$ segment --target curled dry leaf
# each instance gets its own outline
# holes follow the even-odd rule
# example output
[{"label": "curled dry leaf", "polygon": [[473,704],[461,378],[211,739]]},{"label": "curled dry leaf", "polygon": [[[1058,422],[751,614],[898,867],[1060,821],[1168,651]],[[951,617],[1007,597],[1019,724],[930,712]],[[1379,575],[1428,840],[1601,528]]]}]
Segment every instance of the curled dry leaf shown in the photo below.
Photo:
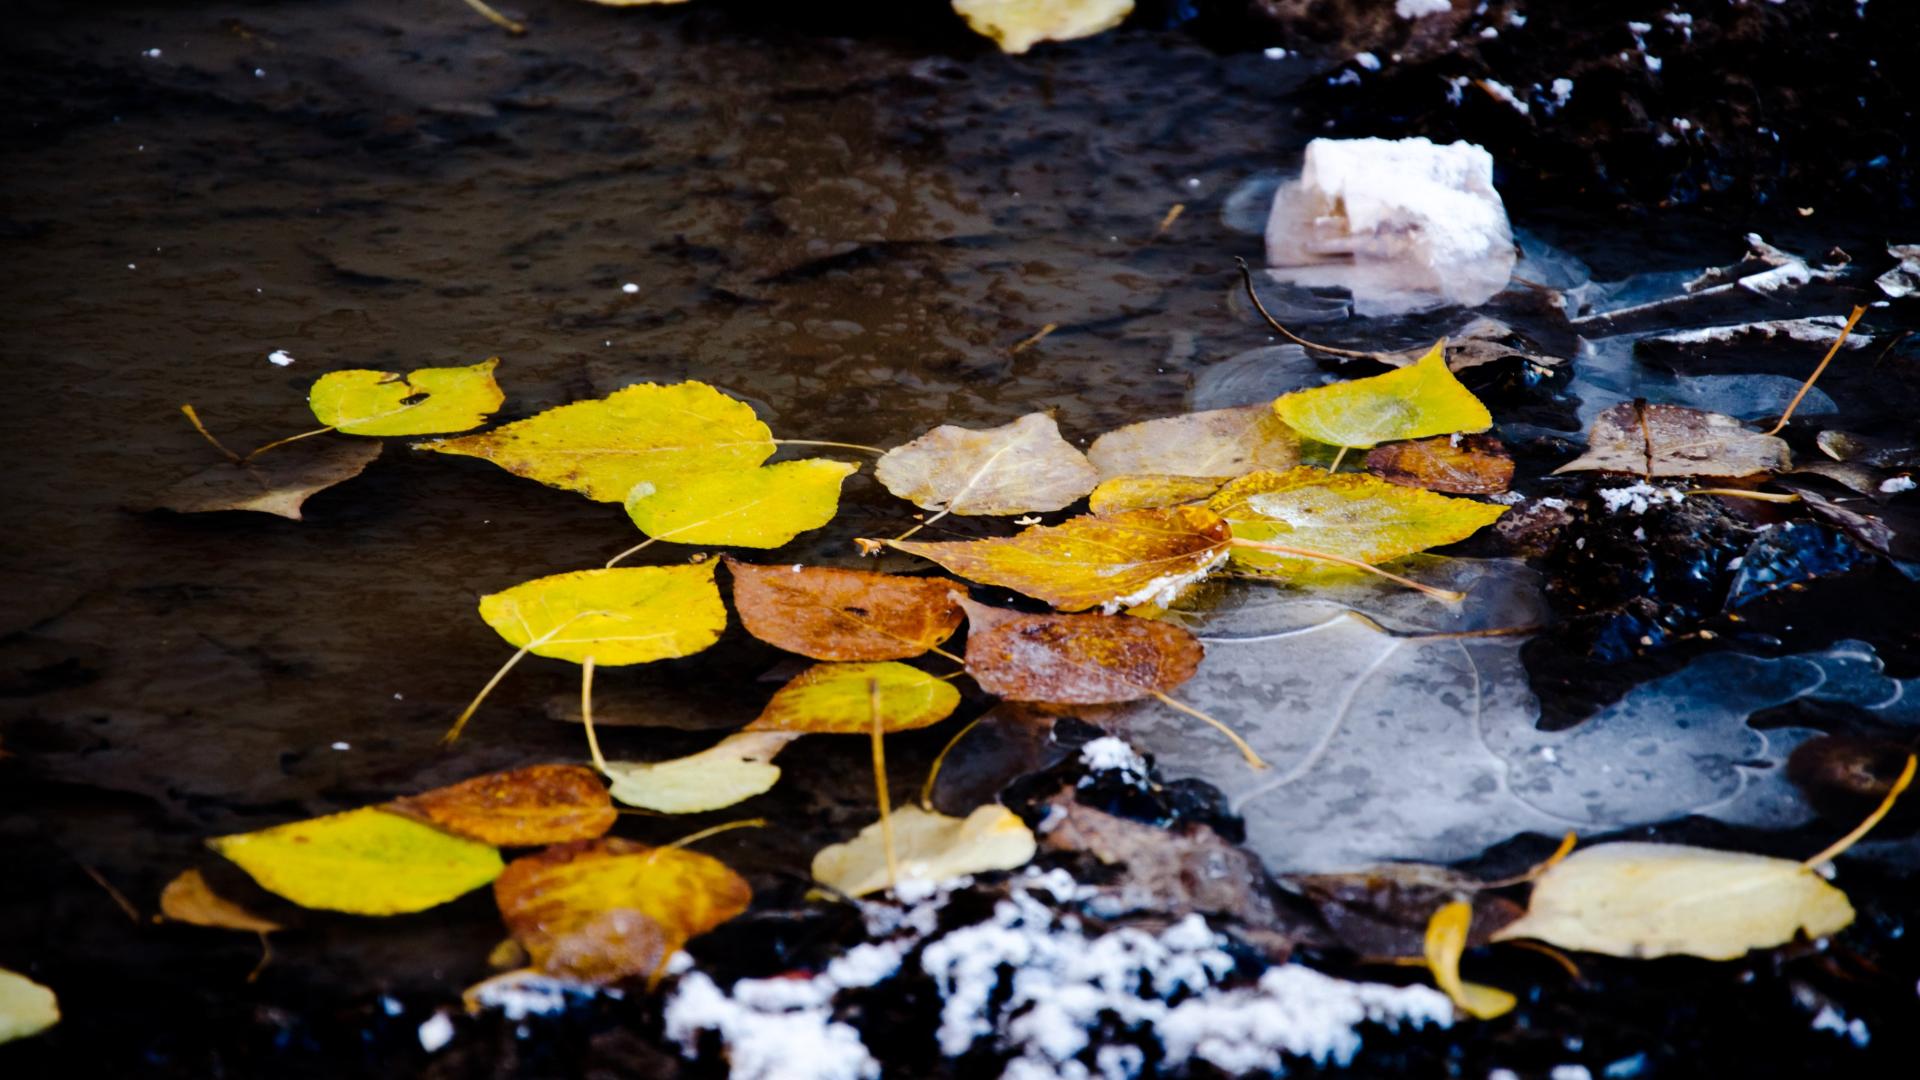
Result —
[{"label": "curled dry leaf", "polygon": [[1084,455],[1061,437],[1055,420],[1043,413],[1031,413],[1000,427],[978,431],[945,424],[910,442],[887,452],[876,464],[875,476],[890,492],[925,509],[961,515],[1011,515],[1062,509],[1088,494],[1098,481],[1098,473]]},{"label": "curled dry leaf", "polygon": [[1460,976],[1459,963],[1467,946],[1469,927],[1473,914],[1472,905],[1465,900],[1455,900],[1442,905],[1429,920],[1424,940],[1424,956],[1437,984],[1463,1013],[1481,1020],[1492,1019],[1511,1011],[1518,1002],[1513,995],[1497,988],[1465,982]]},{"label": "curled dry leaf", "polygon": [[545,764],[485,775],[397,800],[388,806],[393,811],[418,818],[454,833],[495,846],[537,846],[602,836],[618,819],[606,789],[591,770],[581,766]]},{"label": "curled dry leaf", "polygon": [[204,927],[229,929],[264,935],[284,929],[281,925],[256,915],[239,905],[216,894],[198,869],[190,869],[178,875],[163,888],[159,902],[161,914],[168,920]]},{"label": "curled dry leaf", "polygon": [[1133,9],[1135,0],[952,0],[953,9],[966,20],[971,29],[993,40],[1005,54],[1023,54],[1040,42],[1073,40],[1094,35],[1118,26]]},{"label": "curled dry leaf", "polygon": [[1141,699],[1179,686],[1195,674],[1205,651],[1199,640],[1183,628],[1168,623],[1122,615],[1031,615],[988,608],[968,601],[966,605],[973,624],[966,645],[967,671],[983,689],[1003,699],[1058,704],[1107,704]]},{"label": "curled dry leaf", "polygon": [[165,509],[183,514],[235,510],[267,513],[297,521],[302,519],[302,506],[313,495],[359,475],[381,452],[384,444],[374,441],[321,438],[296,441],[252,460],[236,463],[223,460],[168,486],[149,502],[138,505],[137,509]]},{"label": "curled dry leaf", "polygon": [[[1401,486],[1364,474],[1334,474],[1308,466],[1277,473],[1255,473],[1230,483],[1209,501],[1209,507],[1229,524],[1236,539],[1279,543],[1374,564],[1463,539],[1498,518],[1507,508]],[[1304,578],[1348,575],[1354,572],[1335,563],[1238,547],[1232,554],[1236,565],[1248,571]]]},{"label": "curled dry leaf", "polygon": [[485,459],[511,472],[556,487],[577,491],[597,501],[623,503],[638,483],[650,483],[663,490],[674,482],[702,474],[756,468],[775,452],[771,433],[749,406],[699,382],[670,385],[641,384],[622,389],[603,399],[566,404],[484,433],[421,444],[420,449]]},{"label": "curled dry leaf", "polygon": [[877,690],[879,726],[886,733],[917,729],[942,721],[959,705],[960,695],[951,684],[919,670],[897,662],[819,663],[796,676],[775,693],[759,717],[744,730],[758,732],[868,734],[875,725],[874,695]]},{"label": "curled dry leaf", "polygon": [[819,660],[844,661],[898,660],[920,655],[952,636],[963,616],[953,594],[959,583],[940,577],[904,577],[873,572],[793,565],[762,566],[726,559],[733,581],[733,602],[743,625],[753,636],[782,649]]},{"label": "curled dry leaf", "polygon": [[1792,467],[1789,446],[1783,439],[1751,431],[1732,417],[1679,406],[1632,401],[1619,404],[1600,413],[1590,429],[1586,453],[1555,470],[1555,474],[1579,471],[1604,471],[1630,473],[1650,477],[1737,477],[1784,471]]},{"label": "curled dry leaf", "polygon": [[1516,466],[1500,439],[1490,435],[1468,435],[1463,437],[1439,436],[1418,440],[1385,444],[1370,450],[1365,459],[1365,470],[1395,484],[1451,494],[1496,494],[1508,491]]},{"label": "curled dry leaf", "polygon": [[365,436],[406,436],[465,431],[479,425],[503,403],[505,396],[492,375],[500,360],[496,357],[472,366],[420,368],[408,373],[361,369],[331,372],[320,377],[310,389],[308,401],[313,414],[323,424],[345,434]]},{"label": "curled dry leaf", "polygon": [[1095,515],[1108,515],[1131,510],[1166,507],[1204,501],[1228,481],[1228,477],[1198,477],[1155,475],[1124,475],[1102,481],[1089,496],[1089,508]]},{"label": "curled dry leaf", "polygon": [[717,640],[726,623],[726,612],[714,580],[714,568],[711,562],[700,564],[577,571],[540,578],[480,598],[480,616],[510,643],[536,655],[580,663],[590,655],[602,666],[637,664],[698,653]]},{"label": "curled dry leaf", "polygon": [[[951,817],[909,805],[895,809],[890,817],[901,878],[935,882],[976,873],[1017,868],[1032,860],[1037,841],[1018,816],[995,803],[977,808],[965,818]],[[887,851],[880,821],[863,828],[853,840],[820,849],[811,864],[814,879],[848,896],[858,897],[890,887]]]},{"label": "curled dry leaf", "polygon": [[625,508],[637,527],[650,538],[678,543],[761,548],[778,548],[803,532],[826,525],[837,512],[842,481],[859,467],[826,459],[804,459],[750,469],[734,469],[686,477],[663,486],[642,482],[629,494]]},{"label": "curled dry leaf", "polygon": [[1416,363],[1383,374],[1290,393],[1275,400],[1273,410],[1288,424],[1307,438],[1337,446],[1363,448],[1382,443],[1462,432],[1479,432],[1492,426],[1492,417],[1484,405],[1450,372],[1443,358],[1445,342],[1439,342]]},{"label": "curled dry leaf", "polygon": [[781,775],[781,769],[771,761],[798,733],[775,731],[745,731],[728,736],[712,747],[684,757],[653,763],[608,762],[603,767],[612,784],[610,795],[623,804],[669,814],[699,813],[724,808],[771,790]]},{"label": "curled dry leaf", "polygon": [[489,883],[501,872],[501,858],[495,848],[377,808],[369,807],[208,841],[211,847],[246,871],[263,888],[304,907],[367,915],[405,914],[432,908]]},{"label": "curled dry leaf", "polygon": [[1197,478],[1230,478],[1259,470],[1285,469],[1300,463],[1300,437],[1265,404],[1199,412],[1135,423],[1098,436],[1086,453],[1103,480],[1132,475],[1150,475]]},{"label": "curled dry leaf", "polygon": [[39,1034],[58,1023],[61,1017],[56,996],[46,987],[12,971],[0,968],[0,1044]]}]

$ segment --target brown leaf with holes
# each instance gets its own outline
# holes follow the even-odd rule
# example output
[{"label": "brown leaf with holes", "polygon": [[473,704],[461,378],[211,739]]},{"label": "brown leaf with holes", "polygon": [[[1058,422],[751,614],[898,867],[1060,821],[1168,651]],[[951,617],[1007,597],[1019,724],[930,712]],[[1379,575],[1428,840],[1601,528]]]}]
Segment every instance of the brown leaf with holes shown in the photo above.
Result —
[{"label": "brown leaf with holes", "polygon": [[732,575],[734,605],[748,633],[779,648],[823,661],[872,661],[904,659],[920,655],[952,636],[963,618],[952,593],[965,591],[959,583],[942,577],[908,577],[865,571],[792,565],[765,566],[724,559]]},{"label": "brown leaf with holes", "polygon": [[1679,406],[1632,401],[1611,407],[1598,415],[1589,434],[1586,453],[1555,470],[1555,474],[1579,471],[1609,471],[1653,477],[1740,477],[1791,469],[1789,446],[1784,440],[1749,430],[1733,417]]},{"label": "brown leaf with holes", "polygon": [[1496,494],[1508,491],[1516,466],[1501,440],[1491,435],[1476,434],[1463,436],[1442,436],[1380,445],[1369,451],[1365,459],[1366,471],[1395,484],[1451,494]]},{"label": "brown leaf with holes", "polygon": [[1497,931],[1520,918],[1523,908],[1509,899],[1485,892],[1481,880],[1441,867],[1410,863],[1384,865],[1357,871],[1288,877],[1281,882],[1316,906],[1328,928],[1351,950],[1364,957],[1418,957],[1424,954],[1427,926],[1435,911],[1456,900],[1469,900],[1474,907],[1468,940],[1470,946],[1482,945]]},{"label": "brown leaf with holes", "polygon": [[592,770],[582,766],[548,764],[485,775],[394,801],[388,808],[425,821],[457,834],[495,846],[536,846],[594,838],[605,834],[618,818],[606,788]]},{"label": "brown leaf with holes", "polygon": [[1169,623],[1120,615],[1028,615],[966,602],[971,626],[966,649],[967,671],[983,689],[1006,700],[1074,704],[1105,704],[1140,699],[1181,685],[1197,671],[1205,649],[1189,631]]}]

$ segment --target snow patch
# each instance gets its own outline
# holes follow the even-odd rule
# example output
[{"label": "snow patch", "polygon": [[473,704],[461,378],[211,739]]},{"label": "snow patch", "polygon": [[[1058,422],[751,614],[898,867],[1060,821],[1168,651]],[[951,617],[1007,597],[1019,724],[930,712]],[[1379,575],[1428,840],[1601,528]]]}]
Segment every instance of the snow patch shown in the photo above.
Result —
[{"label": "snow patch", "polygon": [[1912,476],[1901,475],[1889,478],[1880,483],[1878,490],[1884,494],[1896,494],[1914,490],[1918,485]]},{"label": "snow patch", "polygon": [[[1145,788],[1147,780],[1147,763],[1127,742],[1115,737],[1107,736],[1090,741],[1082,747],[1080,759],[1090,773],[1120,772],[1122,781]],[[1078,786],[1085,787],[1093,782],[1094,776],[1081,778]]]},{"label": "snow patch", "polygon": [[1414,19],[1447,12],[1451,10],[1451,0],[1396,0],[1395,12],[1398,17],[1405,19]]},{"label": "snow patch", "polygon": [[286,351],[281,349],[276,349],[267,356],[268,361],[275,366],[284,367],[295,363],[296,359]]},{"label": "snow patch", "polygon": [[1610,513],[1629,513],[1640,516],[1659,504],[1683,502],[1685,496],[1679,489],[1654,485],[1643,480],[1626,487],[1599,490],[1598,494]]},{"label": "snow patch", "polygon": [[1142,605],[1165,607],[1172,605],[1189,587],[1203,579],[1229,557],[1229,551],[1223,546],[1207,563],[1198,569],[1184,574],[1163,575],[1150,581],[1135,592],[1115,598],[1103,604],[1101,610],[1107,614],[1113,614],[1127,608]]},{"label": "snow patch", "polygon": [[437,1052],[451,1042],[455,1034],[455,1028],[449,1017],[443,1013],[437,1013],[419,1025],[418,1032],[418,1040],[424,1051],[430,1054]]}]

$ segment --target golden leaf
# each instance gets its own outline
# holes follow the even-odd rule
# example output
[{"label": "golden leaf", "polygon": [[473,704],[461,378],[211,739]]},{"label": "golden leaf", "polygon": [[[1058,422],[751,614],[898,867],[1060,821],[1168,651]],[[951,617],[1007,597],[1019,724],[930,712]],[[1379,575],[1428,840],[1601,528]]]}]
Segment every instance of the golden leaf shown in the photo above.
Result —
[{"label": "golden leaf", "polygon": [[404,375],[396,372],[358,369],[332,372],[320,377],[309,390],[309,406],[320,423],[343,433],[364,436],[408,436],[464,431],[479,425],[504,402],[504,395],[492,375],[500,360],[496,357],[472,366],[419,368]]},{"label": "golden leaf", "polygon": [[502,870],[497,849],[377,808],[366,808],[210,840],[210,846],[245,870],[260,886],[301,906],[367,915],[391,915],[420,911],[442,904],[492,881]]},{"label": "golden leaf", "polygon": [[960,702],[959,693],[951,684],[910,666],[894,662],[818,664],[802,672],[776,692],[760,716],[744,730],[762,732],[869,734],[874,726],[873,691],[877,690],[880,728],[888,733],[926,727],[948,717]]},{"label": "golden leaf", "polygon": [[1473,911],[1471,902],[1456,900],[1439,907],[1429,920],[1425,936],[1425,958],[1438,986],[1462,1012],[1479,1020],[1493,1019],[1512,1010],[1518,1002],[1514,995],[1497,988],[1463,981],[1459,972],[1459,964],[1466,947]]},{"label": "golden leaf", "polygon": [[1062,438],[1055,421],[1044,413],[1031,413],[1000,427],[978,431],[945,424],[910,442],[887,452],[877,463],[874,475],[891,493],[926,509],[961,515],[1010,515],[1061,509],[1084,497],[1097,484],[1098,474],[1086,457]]},{"label": "golden leaf", "polygon": [[480,616],[509,642],[536,655],[578,662],[592,655],[601,666],[633,664],[689,655],[713,645],[726,625],[726,613],[716,585],[712,562],[691,565],[604,569],[570,572],[532,580],[480,599]]},{"label": "golden leaf", "polygon": [[1005,54],[1023,54],[1040,42],[1073,40],[1094,35],[1118,26],[1133,10],[1135,0],[951,0],[954,11],[963,17],[974,31],[993,40]]},{"label": "golden leaf", "polygon": [[592,771],[581,766],[548,764],[489,774],[394,801],[388,809],[427,821],[449,831],[488,844],[503,846],[533,846],[593,838],[608,832],[617,819],[606,790]]},{"label": "golden leaf", "polygon": [[781,547],[800,533],[826,525],[836,514],[842,481],[859,466],[825,459],[804,459],[755,468],[720,471],[687,477],[660,488],[645,482],[631,492],[626,503],[627,513],[642,532],[654,539],[678,543],[763,548]]},{"label": "golden leaf", "polygon": [[1300,460],[1300,437],[1265,404],[1211,410],[1131,424],[1099,436],[1086,452],[1103,479],[1134,475],[1228,479],[1259,470],[1275,470],[1296,466]]},{"label": "golden leaf", "polygon": [[[979,807],[963,820],[908,805],[894,811],[891,818],[900,878],[937,882],[970,874],[1016,868],[1033,859],[1037,841],[1018,816],[995,803]],[[812,860],[812,877],[844,894],[857,897],[889,887],[889,869],[882,825],[878,821],[864,828],[853,840],[821,849]]]},{"label": "golden leaf", "polygon": [[1442,340],[1416,363],[1383,374],[1285,394],[1273,403],[1273,410],[1289,425],[1308,438],[1335,446],[1365,448],[1384,442],[1414,439],[1434,435],[1484,431],[1493,425],[1489,411],[1447,368]]},{"label": "golden leaf", "polygon": [[[1228,484],[1208,502],[1209,507],[1228,522],[1236,539],[1280,543],[1372,564],[1462,540],[1501,515],[1506,507],[1440,495],[1422,489],[1405,487],[1363,474],[1334,474],[1309,466],[1281,472],[1254,473]],[[1353,573],[1351,569],[1323,561],[1238,547],[1232,552],[1235,564],[1249,571],[1307,578]]]},{"label": "golden leaf", "polygon": [[1103,480],[1089,496],[1089,509],[1096,515],[1109,515],[1132,510],[1165,507],[1204,501],[1228,481],[1230,477],[1197,477],[1162,475],[1122,475]]}]

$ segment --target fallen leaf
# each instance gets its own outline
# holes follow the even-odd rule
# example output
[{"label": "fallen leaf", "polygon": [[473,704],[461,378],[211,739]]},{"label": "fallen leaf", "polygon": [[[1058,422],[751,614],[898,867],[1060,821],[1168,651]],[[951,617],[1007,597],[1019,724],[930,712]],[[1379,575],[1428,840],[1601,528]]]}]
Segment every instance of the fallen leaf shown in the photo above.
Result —
[{"label": "fallen leaf", "polygon": [[1473,914],[1472,905],[1465,900],[1454,900],[1440,907],[1431,917],[1425,934],[1424,956],[1437,984],[1463,1013],[1481,1020],[1492,1019],[1511,1011],[1518,1002],[1512,994],[1496,988],[1462,981],[1458,966],[1467,945],[1469,927]]},{"label": "fallen leaf", "polygon": [[[1450,334],[1445,342],[1447,367],[1455,372],[1513,356],[1546,369],[1562,364],[1562,359],[1510,344],[1519,337],[1511,327],[1500,321],[1479,315],[1461,329]],[[1423,359],[1428,349],[1410,349],[1402,351],[1373,354],[1379,361],[1395,367],[1404,367]]]},{"label": "fallen leaf", "polygon": [[388,809],[429,822],[453,833],[495,846],[536,846],[597,837],[607,832],[618,818],[606,790],[592,771],[582,766],[546,764],[485,775],[393,801]]},{"label": "fallen leaf", "polygon": [[1428,925],[1436,912],[1444,905],[1463,898],[1472,902],[1473,916],[1465,944],[1472,946],[1486,943],[1497,930],[1519,918],[1523,910],[1511,900],[1484,890],[1482,880],[1443,867],[1414,863],[1392,863],[1355,871],[1292,876],[1282,882],[1310,902],[1339,941],[1358,955],[1369,959],[1423,956]]},{"label": "fallen leaf", "polygon": [[235,510],[267,513],[297,521],[302,519],[302,506],[312,495],[359,475],[381,452],[383,444],[373,441],[318,438],[290,443],[258,458],[239,463],[220,461],[165,488],[150,502],[135,507],[139,509],[167,509],[181,514]]},{"label": "fallen leaf", "polygon": [[963,587],[947,577],[907,577],[873,572],[794,565],[765,566],[724,560],[733,578],[733,603],[744,627],[755,637],[784,650],[820,660],[861,661],[904,659],[920,655],[951,637],[963,618],[953,593]]},{"label": "fallen leaf", "polygon": [[1283,469],[1300,463],[1300,437],[1264,403],[1157,419],[1129,425],[1099,436],[1086,453],[1103,480],[1132,474],[1205,478],[1233,478],[1256,470]]},{"label": "fallen leaf", "polygon": [[[1422,489],[1405,487],[1363,474],[1331,473],[1310,466],[1286,471],[1255,473],[1230,483],[1210,500],[1208,506],[1229,524],[1235,539],[1280,543],[1374,564],[1466,538],[1504,513],[1504,506],[1442,496]],[[1239,547],[1233,550],[1234,565],[1248,571],[1304,579],[1350,576],[1356,571],[1324,561]]]},{"label": "fallen leaf", "polygon": [[[1018,816],[996,803],[976,808],[964,820],[905,805],[893,811],[891,821],[901,878],[937,882],[972,874],[1018,868],[1032,859],[1037,841]],[[821,848],[812,861],[813,878],[853,898],[889,888],[889,871],[881,822],[869,825],[850,841]]]},{"label": "fallen leaf", "polygon": [[872,689],[877,689],[879,701],[878,720],[883,731],[889,733],[926,727],[948,717],[960,702],[959,693],[950,683],[898,662],[824,663],[809,668],[777,690],[759,717],[743,731],[762,732],[869,734],[875,723]]},{"label": "fallen leaf", "polygon": [[952,0],[952,7],[974,31],[993,40],[1005,54],[1023,54],[1040,42],[1073,40],[1094,35],[1118,26],[1133,10],[1135,0]]},{"label": "fallen leaf", "polygon": [[671,952],[665,931],[653,919],[637,910],[622,908],[601,912],[568,933],[558,936],[538,968],[543,974],[589,984],[602,984],[657,972]]},{"label": "fallen leaf", "polygon": [[456,836],[428,825],[371,806],[361,809],[210,840],[210,846],[246,871],[262,887],[301,906],[367,915],[389,915],[416,912],[442,904],[490,882],[502,871],[499,853],[491,846]]},{"label": "fallen leaf", "polygon": [[1444,340],[1428,351],[1418,362],[1387,373],[1289,393],[1275,400],[1272,408],[1286,423],[1308,438],[1335,446],[1365,448],[1385,442],[1464,432],[1484,431],[1493,425],[1487,408],[1451,374],[1444,360]]},{"label": "fallen leaf", "polygon": [[1182,684],[1196,672],[1205,650],[1190,632],[1169,623],[1116,614],[1030,615],[993,609],[966,602],[972,625],[966,644],[966,670],[984,690],[1007,700],[1067,704],[1107,704],[1149,697]]},{"label": "fallen leaf", "polygon": [[510,643],[536,655],[580,663],[590,655],[602,666],[635,664],[699,653],[717,640],[726,623],[726,612],[714,580],[713,563],[576,571],[535,579],[480,599],[479,615]]},{"label": "fallen leaf", "polygon": [[1102,606],[1110,611],[1151,602],[1166,604],[1225,560],[1231,536],[1227,524],[1207,508],[1184,506],[1073,518],[1057,526],[1036,526],[1011,537],[959,542],[887,541],[896,549],[927,558],[970,580],[1010,588],[1070,611]]},{"label": "fallen leaf", "polygon": [[309,391],[309,406],[320,423],[343,433],[362,436],[408,436],[464,431],[479,425],[504,402],[504,395],[492,374],[500,361],[497,357],[472,366],[419,368],[404,375],[396,372],[358,369],[332,372],[319,377]]},{"label": "fallen leaf", "polygon": [[199,870],[190,869],[178,875],[163,888],[159,901],[161,913],[169,920],[203,927],[229,929],[264,935],[284,929],[281,925],[253,914],[239,905],[220,896],[213,891]]},{"label": "fallen leaf", "polygon": [[638,483],[650,483],[663,490],[674,482],[702,474],[756,468],[777,449],[767,426],[756,418],[751,407],[699,382],[667,385],[641,384],[624,388],[603,399],[567,404],[481,434],[419,444],[420,449],[485,459],[509,471],[552,486],[577,491],[597,501],[623,503]]},{"label": "fallen leaf", "polygon": [[1790,449],[1784,440],[1749,430],[1733,417],[1673,405],[1651,404],[1636,401],[1622,403],[1599,413],[1589,433],[1587,449],[1580,457],[1554,470],[1556,474],[1578,471],[1606,471],[1636,474],[1648,477],[1737,477],[1783,471],[1791,467]]},{"label": "fallen leaf", "polygon": [[731,806],[772,789],[781,775],[781,769],[771,761],[798,733],[777,731],[747,731],[731,734],[710,748],[680,758],[651,763],[607,762],[603,768],[612,784],[610,795],[623,804],[669,814],[699,813]]},{"label": "fallen leaf", "polygon": [[44,986],[12,971],[0,968],[0,1044],[39,1034],[58,1023],[61,1018],[57,1000],[53,992]]},{"label": "fallen leaf", "polygon": [[1098,482],[1098,474],[1086,457],[1062,438],[1054,419],[1043,413],[1031,413],[1003,426],[978,431],[945,424],[881,456],[874,475],[891,493],[926,509],[961,515],[1010,515],[1062,509],[1088,494]]},{"label": "fallen leaf", "polygon": [[1198,477],[1155,475],[1127,475],[1113,477],[1101,482],[1089,496],[1089,508],[1095,515],[1108,515],[1133,510],[1165,507],[1203,501],[1228,481],[1229,477]]},{"label": "fallen leaf", "polygon": [[780,547],[801,533],[827,524],[837,512],[842,481],[859,466],[825,459],[804,459],[750,469],[735,469],[685,477],[662,487],[645,482],[635,487],[625,503],[629,516],[647,537],[679,543],[762,548]]},{"label": "fallen leaf", "polygon": [[1462,437],[1438,436],[1425,439],[1384,444],[1369,451],[1365,459],[1365,470],[1395,484],[1451,494],[1496,494],[1508,491],[1516,465],[1499,439],[1490,435],[1470,435]]}]

